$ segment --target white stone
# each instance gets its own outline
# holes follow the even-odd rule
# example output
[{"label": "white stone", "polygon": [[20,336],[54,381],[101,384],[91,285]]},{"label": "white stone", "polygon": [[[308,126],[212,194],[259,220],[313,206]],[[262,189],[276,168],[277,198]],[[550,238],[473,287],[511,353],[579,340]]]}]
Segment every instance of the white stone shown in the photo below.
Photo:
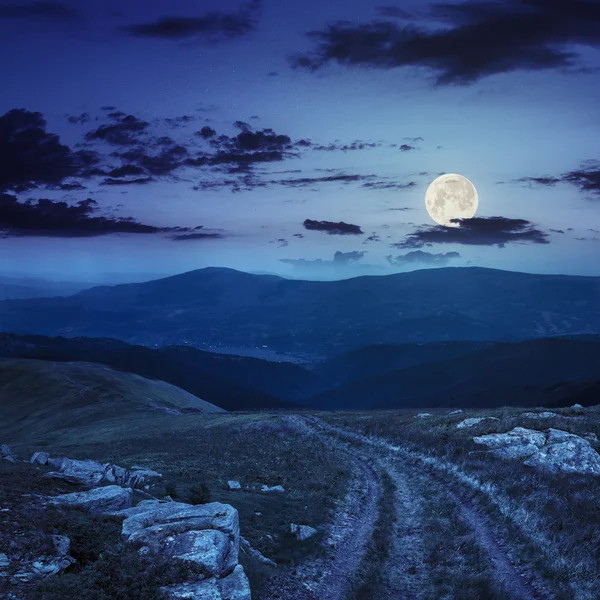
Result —
[{"label": "white stone", "polygon": [[87,491],[70,493],[50,498],[52,503],[62,505],[79,507],[93,514],[102,514],[107,512],[118,511],[130,507],[132,503],[132,490],[115,485],[111,485],[92,489]]},{"label": "white stone", "polygon": [[473,418],[469,418],[465,419],[455,426],[460,429],[472,427],[481,423],[485,421],[499,421],[499,419],[494,417],[475,417]]},{"label": "white stone", "polygon": [[317,529],[307,525],[300,525],[292,523],[290,527],[291,533],[295,535],[298,540],[303,541],[312,537],[318,533]]},{"label": "white stone", "polygon": [[261,491],[264,492],[285,492],[285,490],[282,485],[269,486],[265,484],[264,483],[261,487]]},{"label": "white stone", "polygon": [[229,490],[237,490],[241,489],[241,485],[239,482],[239,481],[234,480],[230,480],[227,482]]}]

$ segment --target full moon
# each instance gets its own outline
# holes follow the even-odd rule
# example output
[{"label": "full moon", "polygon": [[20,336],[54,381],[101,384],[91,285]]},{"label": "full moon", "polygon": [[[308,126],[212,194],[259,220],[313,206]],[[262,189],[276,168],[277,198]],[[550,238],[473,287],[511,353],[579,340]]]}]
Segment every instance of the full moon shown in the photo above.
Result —
[{"label": "full moon", "polygon": [[433,181],[426,191],[425,200],[426,209],[433,220],[438,224],[451,227],[458,227],[459,223],[453,223],[450,219],[468,219],[474,216],[478,207],[478,196],[476,188],[470,180],[460,174],[444,174]]}]

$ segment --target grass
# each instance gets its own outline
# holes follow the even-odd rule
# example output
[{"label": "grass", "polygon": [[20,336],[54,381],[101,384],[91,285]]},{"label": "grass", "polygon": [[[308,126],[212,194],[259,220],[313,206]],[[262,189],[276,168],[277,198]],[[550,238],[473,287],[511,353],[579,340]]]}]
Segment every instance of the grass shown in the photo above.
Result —
[{"label": "grass", "polygon": [[163,382],[146,379],[137,375],[116,371],[108,367],[91,363],[55,363],[25,359],[0,359],[0,399],[0,438],[6,443],[16,442],[22,445],[28,442],[41,446],[51,446],[57,441],[63,443],[70,438],[77,442],[82,439],[105,439],[110,436],[119,437],[130,435],[134,429],[147,423],[155,423],[157,415],[169,417],[168,411],[198,411],[202,413],[222,412],[222,410],[180,389]]},{"label": "grass", "polygon": [[[414,419],[415,412],[335,413],[321,414],[327,421],[372,436],[378,436],[403,449],[407,456],[417,457],[422,469],[445,473],[467,490],[490,520],[501,523],[518,559],[532,565],[556,596],[566,600],[593,600],[600,597],[600,514],[597,510],[599,483],[597,477],[582,475],[553,475],[527,467],[519,461],[503,461],[481,452],[471,439],[477,435],[508,431],[517,426],[541,430],[552,427],[580,435],[600,432],[600,412],[596,407],[583,410],[566,408],[553,410],[561,416],[548,419],[529,419],[522,416],[522,410],[504,408],[496,410],[474,411],[454,416],[437,413],[426,419]],[[455,424],[470,416],[495,416],[499,421],[487,421],[471,428],[457,429]],[[468,571],[461,567],[455,574],[456,578]],[[444,511],[443,501],[436,511]],[[599,450],[598,442],[592,442],[592,446]],[[443,536],[452,537],[449,529]]]},{"label": "grass", "polygon": [[[350,471],[345,457],[314,437],[308,439],[291,426],[284,415],[263,413],[257,414],[188,414],[176,416],[165,414],[149,423],[137,423],[131,436],[118,439],[109,430],[104,439],[99,439],[102,429],[90,440],[86,440],[75,430],[60,438],[61,442],[45,448],[53,456],[67,456],[80,459],[89,458],[124,466],[139,465],[154,469],[164,474],[163,482],[150,491],[157,496],[170,495],[176,500],[194,503],[217,501],[233,505],[239,512],[242,535],[258,550],[284,568],[291,568],[312,556],[320,555],[323,551],[321,543],[323,529],[332,517],[337,501],[345,495]],[[250,580],[254,598],[260,600],[262,591],[276,570],[242,553],[242,560]],[[321,534],[304,541],[297,540],[290,532],[290,523],[306,524],[317,528]],[[29,456],[37,447],[35,440],[15,447],[18,455]],[[262,484],[284,486],[285,493],[259,491]],[[238,480],[243,490],[228,490],[228,480]]]}]

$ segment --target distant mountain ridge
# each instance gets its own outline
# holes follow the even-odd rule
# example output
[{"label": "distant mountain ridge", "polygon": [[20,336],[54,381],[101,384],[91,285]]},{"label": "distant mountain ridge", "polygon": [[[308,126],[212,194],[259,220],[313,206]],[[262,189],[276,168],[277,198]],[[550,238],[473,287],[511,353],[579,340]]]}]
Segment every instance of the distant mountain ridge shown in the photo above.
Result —
[{"label": "distant mountain ridge", "polygon": [[336,281],[313,281],[289,280],[273,275],[254,275],[224,268],[208,268],[143,283],[96,287],[65,298],[0,301],[0,330],[15,332],[65,336],[108,337],[146,346],[189,345],[199,348],[212,346],[265,347],[278,352],[313,357],[326,357],[374,344],[422,343],[440,341],[511,341],[562,335],[600,333],[600,277],[525,274],[473,267],[432,269],[384,276],[366,276]]},{"label": "distant mountain ridge", "polygon": [[187,347],[171,347],[156,349],[130,345],[116,340],[93,338],[56,338],[0,334],[0,356],[67,362],[88,361],[106,365],[114,369],[168,382],[217,406],[230,410],[283,409],[301,406],[322,409],[406,408],[446,406],[475,407],[510,406],[561,406],[575,403],[592,404],[600,402],[600,336],[570,336],[513,342],[438,342],[426,344],[374,345],[302,366],[237,356],[213,354]]}]

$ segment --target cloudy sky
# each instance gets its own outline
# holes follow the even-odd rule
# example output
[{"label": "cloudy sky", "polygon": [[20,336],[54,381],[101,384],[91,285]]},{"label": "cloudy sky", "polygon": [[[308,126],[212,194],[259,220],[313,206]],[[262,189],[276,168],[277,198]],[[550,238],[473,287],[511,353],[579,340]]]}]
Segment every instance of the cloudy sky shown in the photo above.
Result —
[{"label": "cloudy sky", "polygon": [[[532,0],[474,1],[454,4],[424,1],[378,5],[368,0],[281,2],[273,0],[125,0],[74,2],[0,2],[0,51],[3,57],[0,102],[0,272],[43,273],[68,279],[100,279],[107,273],[173,273],[212,265],[301,277],[328,278],[438,266],[474,265],[532,272],[600,275],[600,2],[589,0]],[[436,225],[425,211],[424,194],[430,182],[442,173],[462,173],[477,186],[480,207],[475,217],[450,228]]]}]

